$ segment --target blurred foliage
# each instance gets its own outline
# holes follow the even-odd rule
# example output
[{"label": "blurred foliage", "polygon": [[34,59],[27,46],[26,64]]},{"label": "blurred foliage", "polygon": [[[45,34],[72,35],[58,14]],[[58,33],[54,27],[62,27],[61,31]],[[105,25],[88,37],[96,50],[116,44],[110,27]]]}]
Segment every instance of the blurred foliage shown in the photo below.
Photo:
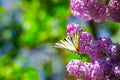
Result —
[{"label": "blurred foliage", "polygon": [[[0,34],[0,56],[1,54],[0,63],[0,69],[1,71],[0,76],[0,80],[38,80],[38,74],[36,70],[31,67],[24,68],[22,64],[20,65],[15,65],[17,64],[14,60],[18,54],[20,49],[24,47],[31,48],[31,49],[41,44],[48,43],[52,43],[52,44],[57,41],[61,38],[63,38],[65,34],[65,28],[67,21],[66,23],[67,18],[71,15],[69,5],[69,0],[64,1],[60,0],[1,0],[0,3]],[[51,74],[52,70],[52,68],[50,67],[47,66],[52,64],[50,63],[46,65],[46,63],[44,64],[42,64],[44,68],[45,71],[49,74]]]},{"label": "blurred foliage", "polygon": [[[29,67],[25,67],[21,64],[22,65],[19,65],[14,61],[18,55],[21,48],[27,48],[32,49],[42,44],[49,43],[53,44],[66,36],[65,29],[66,31],[66,24],[68,23],[68,19],[71,17],[71,13],[69,5],[70,0],[0,0],[0,47],[0,72],[1,70],[0,76],[0,80],[39,80],[39,76],[37,71],[32,67],[28,66]],[[88,61],[89,59],[87,55],[84,55],[78,56],[77,53],[70,52],[66,50],[57,49],[59,54],[58,54],[62,60],[63,63],[66,64],[72,59],[80,59],[83,61]],[[119,42],[120,44],[120,36],[119,38],[120,30],[120,25],[119,23],[111,22],[105,22],[97,24],[99,25],[103,24],[106,26],[101,28],[103,28],[107,27],[111,35],[111,37],[114,42]],[[44,70],[47,74],[49,76],[52,72],[52,61],[51,63],[47,63],[41,64]],[[65,80],[75,80],[75,78],[70,76],[71,75],[65,75]],[[86,31],[89,31],[93,29],[87,24],[88,27],[85,27]],[[96,23],[95,25],[94,23],[96,29],[100,30]],[[46,78],[50,80],[52,79],[48,78]],[[94,36],[96,35],[98,34],[94,34]]]},{"label": "blurred foliage", "polygon": [[111,37],[113,41],[113,42],[120,43],[120,39],[119,34],[120,36],[120,23],[112,22],[105,22],[105,23],[109,29],[111,33]]},{"label": "blurred foliage", "polygon": [[21,43],[23,43],[20,45],[26,45],[24,46],[30,47],[35,46],[48,41],[52,41],[51,42],[55,40],[58,41],[55,39],[60,39],[61,37],[61,36],[65,34],[66,18],[69,17],[70,13],[69,6],[69,0],[64,1],[60,0],[31,0],[29,1],[25,0],[23,1],[22,2],[23,10],[22,10],[24,15],[23,20],[22,26],[23,32],[20,38]]},{"label": "blurred foliage", "polygon": [[0,72],[1,70],[0,76],[0,80],[38,80],[39,79],[38,72],[34,69],[31,67],[24,68],[22,65],[15,64],[13,60],[9,59],[12,58],[7,55],[1,58],[0,59]]}]

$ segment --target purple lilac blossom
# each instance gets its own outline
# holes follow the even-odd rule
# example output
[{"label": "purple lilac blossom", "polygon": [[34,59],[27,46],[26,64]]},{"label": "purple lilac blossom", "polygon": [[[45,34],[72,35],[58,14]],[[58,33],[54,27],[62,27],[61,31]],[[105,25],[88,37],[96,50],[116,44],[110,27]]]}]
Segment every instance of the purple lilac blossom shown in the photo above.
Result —
[{"label": "purple lilac blossom", "polygon": [[77,45],[79,45],[79,49],[80,53],[86,53],[90,56],[94,57],[95,58],[96,57],[98,57],[96,58],[101,57],[101,53],[99,54],[100,53],[96,54],[97,52],[98,51],[93,49],[96,47],[95,42],[93,38],[91,33],[86,32],[82,32],[84,31],[78,26],[80,25],[72,23],[67,25],[67,31],[66,29],[67,35],[70,35],[78,31],[81,31],[81,34],[78,36],[80,36],[79,40],[79,44]]},{"label": "purple lilac blossom", "polygon": [[[79,34],[80,38],[79,39],[79,49],[80,53],[85,53],[89,55],[90,57],[90,61],[88,62],[83,62],[79,60],[71,60],[66,67],[68,72],[72,75],[83,80],[110,80],[112,78],[114,80],[119,80],[120,78],[120,64],[119,60],[120,62],[119,56],[120,58],[120,45],[116,43],[112,43],[111,38],[110,40],[109,36],[101,37],[96,40],[93,39],[92,34],[88,33],[89,32],[85,32],[79,27],[80,26],[74,23],[71,24],[69,24],[67,25],[67,29],[66,31],[68,35],[74,34],[75,32],[80,31],[81,31],[81,34]],[[106,57],[104,57],[103,53],[106,54]]]},{"label": "purple lilac blossom", "polygon": [[86,53],[88,48],[89,48],[89,47],[93,42],[94,41],[92,37],[92,34],[91,34],[87,32],[82,32],[80,36],[79,43],[79,49],[81,53]]},{"label": "purple lilac blossom", "polygon": [[120,45],[116,43],[111,44],[108,48],[107,51],[106,55],[107,53],[108,58],[110,58],[112,62],[116,63],[117,61],[117,63],[120,62]]},{"label": "purple lilac blossom", "polygon": [[104,72],[101,66],[103,65],[98,64],[100,63],[96,61],[93,63],[88,63],[86,62],[84,63],[78,60],[71,60],[66,67],[68,72],[74,76],[75,76],[83,80],[106,80],[106,75],[105,77]]},{"label": "purple lilac blossom", "polygon": [[101,38],[100,38],[96,41],[93,39],[92,34],[87,32],[83,32],[83,31],[79,25],[74,23],[69,24],[67,26],[67,30],[66,28],[67,35],[70,35],[78,31],[79,31],[82,33],[78,36],[80,36],[79,40],[79,44],[77,45],[79,45],[79,49],[80,53],[85,53],[89,55],[91,57],[96,59],[97,58],[102,58],[103,56],[102,52],[106,52],[106,49],[112,42],[110,38],[106,36],[107,37]]},{"label": "purple lilac blossom", "polygon": [[69,61],[69,62],[66,67],[68,72],[72,75],[82,80],[112,80],[110,79],[115,80],[119,80],[120,78],[120,64],[116,64],[112,63],[107,60],[103,59],[100,59],[93,62],[83,62],[79,60],[73,60]]},{"label": "purple lilac blossom", "polygon": [[106,52],[107,49],[112,43],[111,39],[107,36],[103,37],[102,39],[102,37],[98,38],[96,42],[96,45],[98,49],[101,53]]},{"label": "purple lilac blossom", "polygon": [[88,7],[89,15],[91,16],[92,20],[94,20],[96,22],[106,21],[111,20],[111,16],[110,18],[111,14],[110,16],[111,8],[104,3],[91,3],[87,5]]},{"label": "purple lilac blossom", "polygon": [[80,36],[79,43],[79,49],[80,53],[85,53],[89,55],[90,57],[95,58],[101,58],[102,56],[102,54],[98,52],[96,45],[91,33],[86,32],[82,32]]},{"label": "purple lilac blossom", "polygon": [[[83,62],[79,60],[71,60],[66,67],[68,72],[72,75],[83,80],[108,80],[112,79],[115,80],[119,80],[120,78],[120,45],[116,43],[113,43],[109,37],[110,36],[101,37],[96,40],[94,40],[91,33],[85,32],[80,28],[82,27],[78,27],[80,26],[74,23],[71,24],[69,24],[67,25],[67,29],[66,31],[68,35],[74,34],[75,32],[80,31],[81,31],[81,34],[79,34],[79,49],[80,53],[88,54],[89,57],[90,55],[90,61],[88,62]],[[104,57],[105,56],[107,57]]]},{"label": "purple lilac blossom", "polygon": [[115,78],[116,80],[120,80],[120,66],[116,65],[118,66],[116,66],[112,69],[114,69]]},{"label": "purple lilac blossom", "polygon": [[96,20],[94,21],[98,22],[104,21],[111,20],[110,14],[111,10],[111,8],[104,3],[104,0],[71,0],[70,3],[70,4],[72,11],[73,16],[75,16],[81,18],[82,18],[88,21],[91,20]]},{"label": "purple lilac blossom", "polygon": [[110,0],[108,4],[105,3],[105,0],[70,0],[70,5],[73,16],[74,16],[85,19],[86,21],[93,20],[96,22],[106,21],[113,20],[113,21],[120,22],[120,0]]},{"label": "purple lilac blossom", "polygon": [[110,77],[114,79],[112,80],[120,80],[120,63],[119,62],[117,63],[118,62],[113,62],[112,60],[108,58],[110,60],[106,60],[105,64],[104,69],[106,73],[104,74],[107,74],[109,77],[110,80]]},{"label": "purple lilac blossom", "polygon": [[[91,16],[89,14],[88,9],[87,9],[85,4],[83,0],[71,0],[70,3],[70,4],[72,11],[73,16],[85,18],[83,19],[87,20],[91,20]],[[90,2],[93,0],[89,1]]]},{"label": "purple lilac blossom", "polygon": [[80,36],[79,43],[79,51],[82,53],[86,53],[91,57],[95,59],[97,59],[98,57],[98,59],[103,57],[103,53],[105,53],[107,49],[112,43],[111,39],[107,36],[102,38],[101,36],[96,42],[93,38],[92,36],[93,35],[87,32],[82,32]]},{"label": "purple lilac blossom", "polygon": [[120,0],[110,0],[109,5],[110,6],[112,10],[111,15],[113,21],[120,22]]},{"label": "purple lilac blossom", "polygon": [[77,24],[73,23],[69,24],[68,23],[66,31],[67,35],[68,35],[72,34],[78,31],[82,32],[82,28]]},{"label": "purple lilac blossom", "polygon": [[72,60],[70,61],[69,61],[68,65],[66,67],[68,72],[74,76],[78,78],[80,78],[84,79],[86,77],[82,76],[85,74],[85,70],[84,63],[79,60]]},{"label": "purple lilac blossom", "polygon": [[114,74],[113,67],[113,62],[112,64],[110,60],[109,59],[109,58],[104,59],[106,58],[102,59],[97,60],[101,63],[99,64],[102,65],[102,69],[104,70],[104,73],[108,79],[109,80],[111,76],[115,75]]},{"label": "purple lilac blossom", "polygon": [[117,10],[119,10],[120,8],[120,0],[110,0],[109,2],[109,6]]}]

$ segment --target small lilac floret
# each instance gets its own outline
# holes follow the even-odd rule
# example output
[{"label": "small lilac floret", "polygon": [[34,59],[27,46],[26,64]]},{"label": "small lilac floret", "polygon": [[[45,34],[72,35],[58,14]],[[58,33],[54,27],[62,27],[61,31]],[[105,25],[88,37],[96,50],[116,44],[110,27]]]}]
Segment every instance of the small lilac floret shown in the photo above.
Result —
[{"label": "small lilac floret", "polygon": [[112,20],[116,22],[120,22],[120,0],[110,0],[109,5],[110,6],[112,10],[111,14]]},{"label": "small lilac floret", "polygon": [[68,23],[66,31],[67,35],[70,35],[78,31],[82,32],[80,31],[82,31],[81,27],[77,24],[73,23],[69,24]]},{"label": "small lilac floret", "polygon": [[100,52],[101,50],[101,53],[106,52],[107,49],[112,43],[111,39],[107,36],[103,37],[102,39],[102,37],[98,38],[98,40],[96,42],[97,47]]},{"label": "small lilac floret", "polygon": [[120,45],[116,43],[114,43],[110,45],[107,50],[107,55],[114,63],[119,62],[120,62]]},{"label": "small lilac floret", "polygon": [[115,66],[114,69],[115,76],[115,80],[120,80],[120,66]]}]

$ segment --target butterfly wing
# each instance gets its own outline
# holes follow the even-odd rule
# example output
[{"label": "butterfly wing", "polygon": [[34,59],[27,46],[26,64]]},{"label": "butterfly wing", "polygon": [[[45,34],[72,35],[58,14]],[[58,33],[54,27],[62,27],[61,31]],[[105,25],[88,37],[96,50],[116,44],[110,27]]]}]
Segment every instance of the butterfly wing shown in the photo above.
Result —
[{"label": "butterfly wing", "polygon": [[79,45],[80,32],[79,31],[71,35],[72,39],[73,37],[73,43],[78,53]]},{"label": "butterfly wing", "polygon": [[77,32],[75,32],[75,33],[68,36],[66,36],[68,37],[63,39],[65,40],[61,40],[53,46],[56,48],[61,48],[66,49],[71,51],[78,52],[78,46],[80,33],[79,31]]}]

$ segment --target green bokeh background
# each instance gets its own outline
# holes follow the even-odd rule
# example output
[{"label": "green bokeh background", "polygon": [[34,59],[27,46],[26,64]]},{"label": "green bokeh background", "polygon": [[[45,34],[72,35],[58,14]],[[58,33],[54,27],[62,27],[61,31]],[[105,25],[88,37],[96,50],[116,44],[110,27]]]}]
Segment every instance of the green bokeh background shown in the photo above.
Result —
[{"label": "green bokeh background", "polygon": [[[119,36],[120,34],[120,24],[115,22],[110,21],[108,22],[94,23],[95,27],[94,31],[92,26],[91,28],[90,22],[86,22],[81,19],[76,18],[72,16],[69,4],[71,0],[0,0],[0,72],[0,80],[75,80],[75,78],[74,77],[69,75],[66,71],[65,65],[72,59],[78,59],[80,58],[76,53],[65,50],[59,49],[55,49],[52,47],[56,42],[65,37],[66,37],[66,24],[74,22],[80,24],[80,25],[84,30],[92,33],[94,37],[104,36],[106,34],[110,35],[111,39],[115,42],[120,42]],[[88,58],[86,55],[82,55],[82,60],[87,62]],[[58,65],[60,69],[61,70],[56,71]]]}]

